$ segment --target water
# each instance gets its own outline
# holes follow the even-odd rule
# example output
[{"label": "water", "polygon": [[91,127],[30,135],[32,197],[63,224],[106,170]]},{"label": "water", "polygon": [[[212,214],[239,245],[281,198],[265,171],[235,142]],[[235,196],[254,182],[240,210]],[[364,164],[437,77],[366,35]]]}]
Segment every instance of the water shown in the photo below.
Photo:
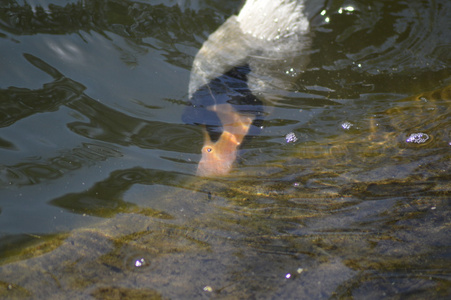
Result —
[{"label": "water", "polygon": [[291,82],[283,89],[276,87],[267,96],[267,116],[260,133],[246,141],[231,176],[206,180],[195,176],[202,140],[202,128],[182,123],[181,116],[188,100],[188,83],[192,60],[205,39],[231,15],[239,11],[240,1],[2,1],[0,36],[0,294],[2,298],[173,298],[291,298],[446,299],[451,293],[450,211],[451,183],[450,25],[451,3],[444,1],[328,1],[312,5],[313,38],[306,70],[281,65],[279,81]]}]

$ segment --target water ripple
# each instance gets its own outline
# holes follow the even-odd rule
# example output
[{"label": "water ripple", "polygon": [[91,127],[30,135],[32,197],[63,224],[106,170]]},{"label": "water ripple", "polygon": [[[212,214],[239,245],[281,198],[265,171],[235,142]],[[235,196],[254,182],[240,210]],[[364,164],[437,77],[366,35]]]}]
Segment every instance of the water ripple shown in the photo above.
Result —
[{"label": "water ripple", "polygon": [[373,74],[378,74],[382,72],[397,73],[409,70],[440,70],[448,67],[451,61],[449,49],[451,38],[449,34],[451,6],[446,4],[446,0],[436,1],[410,1],[391,3],[389,12],[381,2],[375,2],[366,6],[362,3],[354,2],[356,9],[348,12],[346,14],[332,6],[326,8],[324,16],[331,20],[327,23],[323,24],[322,28],[333,28],[335,35],[334,49],[339,52],[333,57],[338,57],[340,52],[347,53],[341,59],[337,59],[327,66],[327,69],[336,70],[350,67],[356,71],[367,72]]}]

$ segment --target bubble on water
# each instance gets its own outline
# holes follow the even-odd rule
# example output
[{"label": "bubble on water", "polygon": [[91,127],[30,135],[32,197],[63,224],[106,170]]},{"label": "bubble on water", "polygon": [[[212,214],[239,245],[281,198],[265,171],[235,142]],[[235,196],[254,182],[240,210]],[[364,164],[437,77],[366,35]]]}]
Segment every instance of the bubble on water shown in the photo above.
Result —
[{"label": "bubble on water", "polygon": [[289,132],[291,133],[288,133],[285,137],[287,143],[289,143],[296,142],[298,139],[294,133],[293,132]]},{"label": "bubble on water", "polygon": [[339,14],[345,14],[343,13],[349,14],[353,13],[355,10],[356,9],[352,6],[348,6],[346,7],[340,7],[338,11]]},{"label": "bubble on water", "polygon": [[141,259],[137,259],[134,264],[136,268],[137,267],[141,267],[146,265],[147,264],[144,258],[139,258]]},{"label": "bubble on water", "polygon": [[151,267],[151,261],[147,256],[146,258],[147,255],[140,254],[134,253],[136,254],[130,253],[130,255],[129,255],[125,258],[124,263],[125,268],[134,272],[143,272],[148,269],[147,268]]},{"label": "bubble on water", "polygon": [[347,121],[346,121],[341,124],[341,125],[343,129],[348,130],[353,126],[354,126],[353,124]]},{"label": "bubble on water", "polygon": [[422,144],[429,140],[429,135],[428,135],[425,133],[412,133],[406,140],[407,143],[411,143]]},{"label": "bubble on water", "polygon": [[290,69],[285,71],[286,74],[292,77],[296,77],[297,76],[297,72],[294,68],[290,68]]}]

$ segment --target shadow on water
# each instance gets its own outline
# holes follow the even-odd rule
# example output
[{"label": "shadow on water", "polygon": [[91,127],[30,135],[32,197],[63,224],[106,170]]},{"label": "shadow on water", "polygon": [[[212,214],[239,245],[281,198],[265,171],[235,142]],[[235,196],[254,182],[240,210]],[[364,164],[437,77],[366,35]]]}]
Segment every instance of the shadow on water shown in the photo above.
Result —
[{"label": "shadow on water", "polygon": [[[106,143],[84,143],[76,148],[59,153],[58,157],[51,157],[40,163],[20,163],[13,165],[3,165],[3,172],[2,181],[3,185],[14,185],[35,184],[47,179],[60,177],[69,171],[79,169],[85,164],[90,164],[113,157],[122,157],[121,151],[110,146],[118,143],[128,146],[132,145],[144,148],[156,148],[168,151],[182,151],[181,146],[187,143],[182,137],[192,135],[192,128],[158,122],[146,121],[131,117],[110,108],[84,94],[85,87],[78,83],[66,77],[40,59],[29,54],[25,54],[26,59],[36,66],[56,79],[51,83],[45,84],[41,90],[32,90],[21,88],[11,88],[1,91],[2,98],[6,100],[1,102],[2,116],[0,123],[4,128],[35,114],[57,111],[62,105],[66,106],[87,120],[70,122],[66,125],[70,130],[80,136]],[[159,137],[169,135],[165,132],[173,133],[179,131],[180,136],[173,139],[161,140]],[[13,144],[5,140],[3,148],[13,150],[19,150]]]},{"label": "shadow on water", "polygon": [[[260,134],[247,140],[231,176],[203,179],[194,176],[202,140],[201,127],[183,124],[180,117],[187,104],[187,79],[192,60],[204,40],[231,14],[238,11],[240,1],[152,1],[148,3],[128,1],[74,1],[64,5],[42,1],[41,5],[2,1],[0,41],[9,54],[2,59],[0,99],[0,298],[149,299],[195,298],[366,299],[447,299],[451,293],[450,243],[451,193],[451,117],[449,5],[447,1],[398,2],[390,1],[325,1],[312,19],[314,36],[308,68],[304,71],[282,67],[281,79],[296,77],[292,90],[272,90],[270,109]],[[61,41],[63,54],[60,58],[51,48],[40,48],[41,40]],[[68,61],[71,51],[82,53],[79,61]],[[90,65],[105,58],[109,65]]]}]

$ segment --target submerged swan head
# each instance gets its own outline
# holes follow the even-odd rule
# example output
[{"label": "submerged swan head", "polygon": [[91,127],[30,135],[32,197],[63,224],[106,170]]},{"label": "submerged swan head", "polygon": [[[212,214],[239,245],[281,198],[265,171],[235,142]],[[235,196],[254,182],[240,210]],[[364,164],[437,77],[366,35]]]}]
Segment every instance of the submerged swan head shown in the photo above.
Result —
[{"label": "submerged swan head", "polygon": [[[303,13],[304,5],[304,0],[247,0],[239,14],[231,17],[213,33],[207,39],[195,57],[192,68],[189,86],[190,107],[184,115],[184,120],[197,119],[184,122],[204,125],[204,144],[202,148],[202,157],[199,163],[197,175],[204,176],[224,175],[229,173],[237,156],[237,151],[243,140],[250,130],[252,123],[262,115],[261,102],[253,95],[264,94],[265,89],[278,83],[275,77],[271,77],[271,72],[282,72],[280,68],[281,62],[293,61],[301,56],[303,58],[296,63],[299,69],[306,63],[304,58],[301,54],[309,45],[308,29],[310,24]],[[236,68],[244,65],[248,67],[250,71],[239,75],[238,81],[230,81],[218,79]],[[214,143],[205,128],[215,126],[222,129],[222,133]],[[203,115],[204,119],[199,121],[199,115]]]}]

